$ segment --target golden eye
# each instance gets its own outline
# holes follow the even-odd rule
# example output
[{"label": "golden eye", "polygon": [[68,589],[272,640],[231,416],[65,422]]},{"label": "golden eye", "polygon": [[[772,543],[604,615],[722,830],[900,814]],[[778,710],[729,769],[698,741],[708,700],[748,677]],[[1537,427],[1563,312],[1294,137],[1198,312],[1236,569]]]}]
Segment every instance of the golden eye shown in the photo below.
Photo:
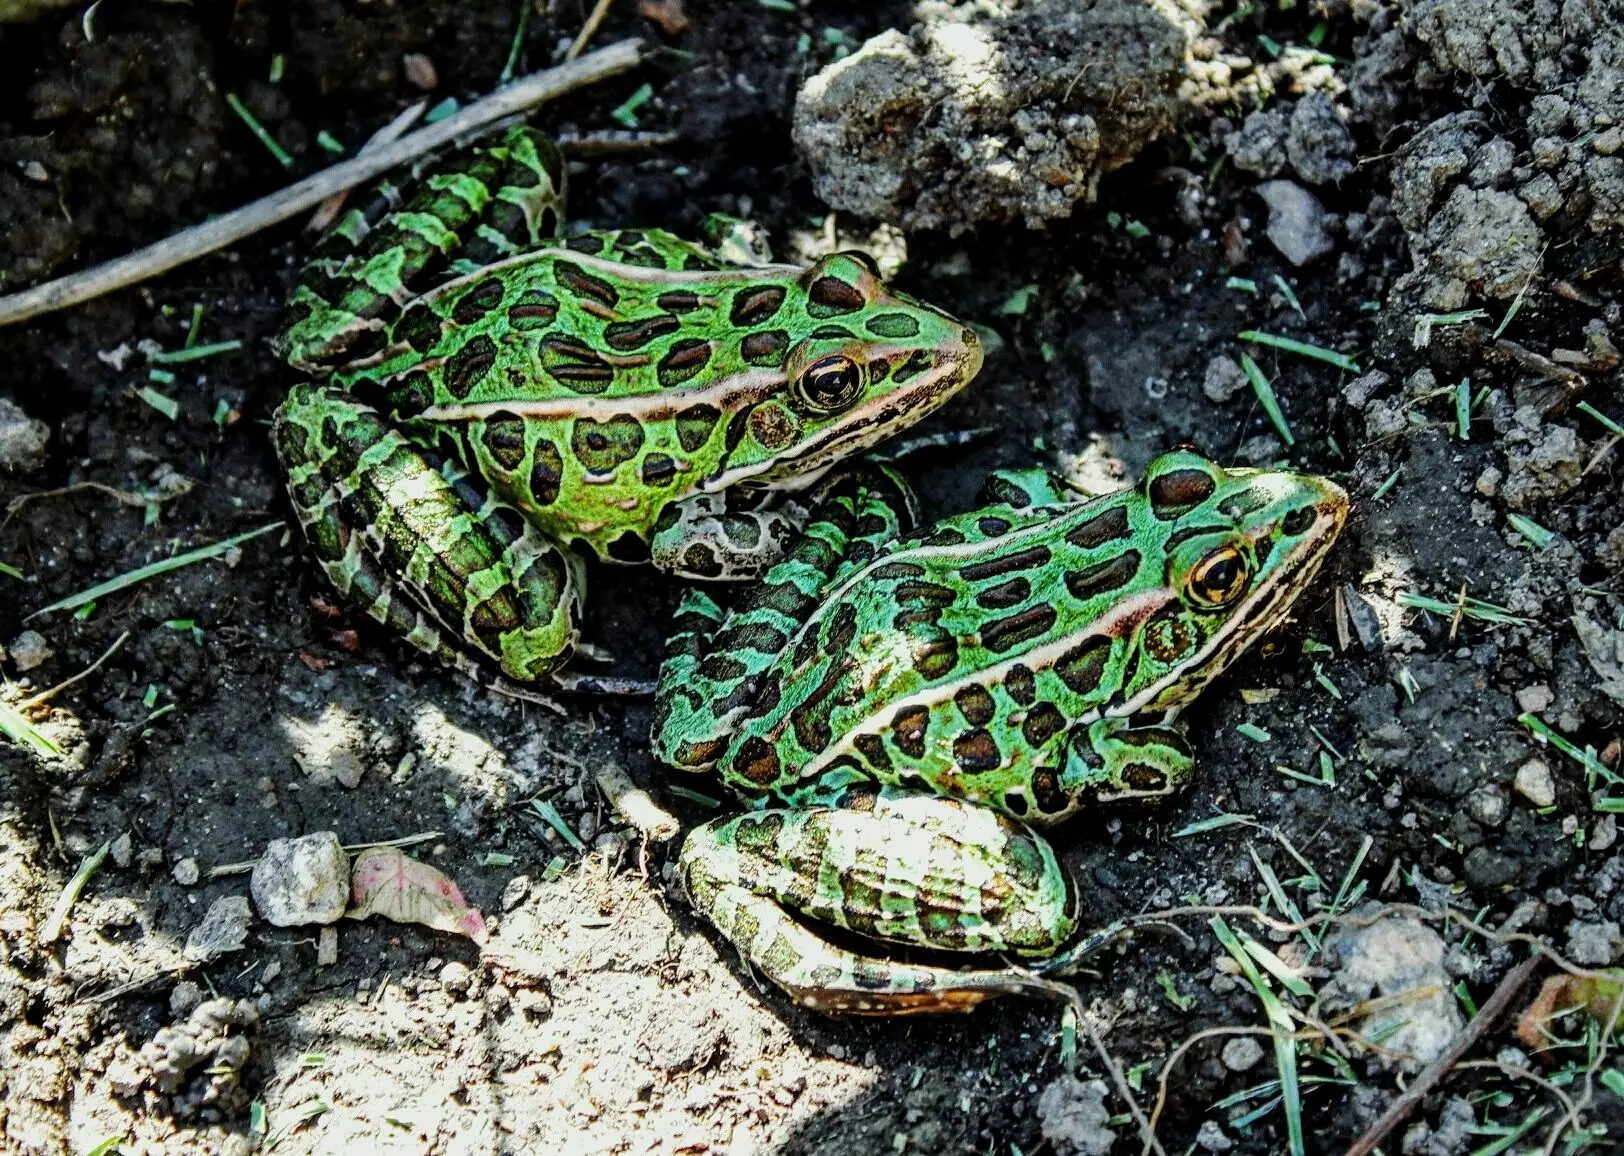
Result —
[{"label": "golden eye", "polygon": [[1209,553],[1200,560],[1192,570],[1188,582],[1189,593],[1198,605],[1213,608],[1226,606],[1240,596],[1247,586],[1249,575],[1246,560],[1239,550],[1232,546],[1224,546]]},{"label": "golden eye", "polygon": [[856,401],[862,390],[862,374],[858,365],[850,358],[843,355],[832,355],[818,359],[801,374],[799,381],[800,392],[808,404],[817,410],[829,413],[837,412],[846,408]]}]

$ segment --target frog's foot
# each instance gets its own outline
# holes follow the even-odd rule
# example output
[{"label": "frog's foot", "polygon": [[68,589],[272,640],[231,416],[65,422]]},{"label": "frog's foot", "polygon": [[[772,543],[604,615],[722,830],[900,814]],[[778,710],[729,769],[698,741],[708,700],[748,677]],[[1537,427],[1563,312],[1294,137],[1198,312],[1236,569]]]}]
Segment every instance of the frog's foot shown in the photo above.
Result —
[{"label": "frog's foot", "polygon": [[1087,726],[1074,726],[1068,734],[1058,780],[1060,793],[1073,809],[1118,803],[1154,804],[1178,794],[1193,776],[1194,755],[1182,730],[1166,725],[1130,726],[1126,720],[1106,718]]},{"label": "frog's foot", "polygon": [[444,174],[427,177],[403,206],[393,185],[383,184],[365,206],[349,210],[319,242],[292,295],[282,341],[291,365],[312,371],[336,366],[379,351],[388,327],[406,301],[423,290],[433,274],[461,275],[543,243],[561,234],[565,190],[565,166],[554,143],[525,125],[514,125],[493,142],[475,145],[452,159],[435,161],[445,166]]},{"label": "frog's foot", "polygon": [[317,558],[340,594],[351,604],[400,633],[420,649],[479,678],[479,667],[466,653],[471,649],[492,659],[507,677],[522,683],[535,681],[565,662],[574,646],[585,575],[578,559],[548,542],[514,511],[479,492],[470,479],[450,467],[440,471],[375,412],[332,388],[297,385],[275,415],[274,441],[288,478],[291,499]]},{"label": "frog's foot", "polygon": [[759,509],[730,509],[726,495],[701,494],[665,507],[650,543],[652,565],[678,577],[707,581],[741,581],[758,579],[782,558],[800,531],[807,512],[793,505]]},{"label": "frog's foot", "polygon": [[[725,750],[738,718],[758,700],[757,678],[771,665],[818,604],[824,591],[851,567],[867,560],[913,522],[913,496],[899,476],[885,468],[861,468],[832,480],[788,552],[742,599],[735,611],[725,615],[707,595],[689,591],[680,606],[657,682],[651,740],[655,756],[670,765],[697,772],[711,768]],[[654,553],[658,563],[660,547],[657,534]]]},{"label": "frog's foot", "polygon": [[802,1004],[819,1010],[887,1014],[964,1010],[994,995],[1026,992],[1066,997],[1067,989],[1015,965],[964,971],[869,956],[832,944],[798,916],[877,940],[941,951],[1043,958],[1064,947],[1076,927],[1076,888],[1047,843],[1027,827],[990,810],[943,797],[881,793],[857,807],[764,810],[706,824],[689,835],[678,866],[692,903],[728,937],[755,968]]}]

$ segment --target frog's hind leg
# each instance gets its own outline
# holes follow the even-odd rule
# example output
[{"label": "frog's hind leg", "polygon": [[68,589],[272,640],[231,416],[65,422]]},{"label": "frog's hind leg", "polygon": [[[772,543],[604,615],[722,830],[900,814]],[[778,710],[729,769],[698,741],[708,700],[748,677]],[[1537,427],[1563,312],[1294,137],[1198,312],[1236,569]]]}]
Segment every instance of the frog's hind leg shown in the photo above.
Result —
[{"label": "frog's hind leg", "polygon": [[847,567],[868,559],[912,523],[912,495],[900,477],[888,469],[864,467],[842,477],[824,494],[792,547],[742,599],[738,607],[726,616],[709,596],[691,591],[682,601],[657,681],[651,739],[655,756],[670,765],[692,771],[708,770],[722,754],[739,717],[757,698],[759,676],[772,664],[819,603],[822,592]]},{"label": "frog's hind leg", "polygon": [[405,203],[393,185],[382,184],[366,206],[349,210],[319,242],[293,290],[281,340],[292,365],[311,371],[334,367],[378,351],[385,343],[387,326],[410,298],[430,287],[436,274],[457,276],[554,240],[561,234],[566,169],[554,143],[525,125],[515,125],[492,142],[477,144],[451,158],[434,158],[435,173],[422,179]]},{"label": "frog's hind leg", "polygon": [[573,650],[585,577],[580,560],[547,541],[514,511],[482,494],[453,465],[440,469],[376,413],[334,388],[296,385],[275,415],[274,442],[289,479],[289,494],[315,554],[337,590],[351,604],[400,633],[425,652],[478,676],[467,650],[483,653],[518,683],[534,682],[562,664]]},{"label": "frog's hind leg", "polygon": [[750,964],[802,1005],[823,1011],[886,1015],[965,1010],[994,995],[1020,993],[1070,996],[1070,990],[1014,965],[963,970],[867,955],[836,945],[814,929],[813,922],[894,943],[949,952],[1002,953],[1039,960],[1063,948],[1077,926],[1077,893],[1047,842],[1027,827],[987,809],[940,797],[882,792],[863,800],[865,807],[770,809],[708,823],[691,833],[680,854],[679,871],[694,905],[732,941]]}]

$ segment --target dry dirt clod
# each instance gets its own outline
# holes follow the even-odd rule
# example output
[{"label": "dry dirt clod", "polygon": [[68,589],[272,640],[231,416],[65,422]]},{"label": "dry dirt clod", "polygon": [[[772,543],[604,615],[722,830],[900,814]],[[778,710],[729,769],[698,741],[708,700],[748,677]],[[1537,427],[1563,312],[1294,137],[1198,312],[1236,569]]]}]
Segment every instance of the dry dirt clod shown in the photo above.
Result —
[{"label": "dry dirt clod", "polygon": [[199,962],[207,962],[226,954],[239,950],[245,945],[251,916],[250,906],[246,897],[235,895],[220,897],[209,907],[202,920],[188,936],[184,949],[185,958]]},{"label": "dry dirt clod", "polygon": [[1554,805],[1556,798],[1555,780],[1549,766],[1542,759],[1529,759],[1517,769],[1514,780],[1514,788],[1536,807],[1544,808]]},{"label": "dry dirt clod", "polygon": [[37,468],[43,463],[46,447],[50,437],[50,428],[43,422],[32,418],[8,398],[0,397],[0,468],[10,472],[22,472]]}]

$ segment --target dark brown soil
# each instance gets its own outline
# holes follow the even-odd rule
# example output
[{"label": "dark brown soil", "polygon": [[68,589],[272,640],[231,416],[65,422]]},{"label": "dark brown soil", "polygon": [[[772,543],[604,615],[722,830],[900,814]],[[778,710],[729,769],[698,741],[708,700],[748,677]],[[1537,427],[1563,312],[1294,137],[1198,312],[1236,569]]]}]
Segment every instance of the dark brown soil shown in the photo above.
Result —
[{"label": "dark brown soil", "polygon": [[[0,738],[0,1150],[81,1153],[121,1135],[127,1152],[240,1152],[279,1136],[279,1151],[857,1152],[1030,1153],[1045,1150],[1037,1101],[1063,1072],[1061,1016],[1051,1005],[1002,1000],[967,1018],[879,1022],[824,1019],[760,988],[671,886],[669,849],[612,837],[576,855],[525,804],[543,795],[588,842],[618,827],[591,776],[612,763],[659,794],[643,703],[572,698],[562,716],[486,694],[369,626],[325,612],[326,591],[299,538],[278,532],[97,602],[90,614],[26,615],[56,599],[169,555],[290,517],[264,424],[289,379],[269,343],[307,238],[290,224],[143,286],[0,334],[0,393],[52,430],[43,462],[0,478],[0,503],[30,495],[0,526],[0,619],[0,645],[36,629],[55,655],[18,679],[43,689],[87,667],[126,631],[123,649],[33,717],[68,753],[45,761]],[[1624,895],[1581,769],[1518,726],[1518,692],[1551,687],[1550,725],[1615,760],[1621,715],[1568,621],[1581,586],[1616,593],[1622,543],[1618,458],[1576,399],[1624,420],[1616,372],[1597,373],[1554,409],[1547,382],[1492,351],[1488,329],[1443,329],[1417,350],[1406,315],[1381,305],[1410,260],[1386,203],[1393,150],[1465,97],[1425,70],[1382,76],[1381,113],[1354,125],[1363,164],[1321,195],[1332,214],[1369,213],[1371,228],[1301,271],[1269,247],[1253,180],[1225,164],[1205,113],[1103,182],[1097,204],[1040,232],[1014,227],[911,237],[901,287],[990,329],[1001,339],[979,382],[920,430],[992,429],[969,451],[918,455],[907,466],[933,514],[966,508],[988,469],[1043,462],[1084,473],[1119,459],[1131,476],[1162,448],[1193,441],[1224,460],[1283,459],[1339,478],[1357,497],[1355,520],[1294,623],[1232,671],[1187,715],[1202,762],[1195,789],[1158,813],[1105,815],[1059,834],[1093,922],[1188,903],[1272,905],[1251,851],[1305,908],[1328,903],[1367,835],[1366,899],[1453,908],[1495,926],[1525,903],[1520,926],[1569,951],[1572,923],[1621,922]],[[247,201],[325,163],[318,132],[353,146],[414,98],[401,56],[428,53],[444,94],[470,99],[492,88],[508,54],[518,3],[247,1],[232,5],[101,5],[87,44],[78,12],[0,31],[0,290],[94,264]],[[796,86],[846,45],[910,22],[910,4],[820,3],[800,12],[722,0],[686,0],[687,31],[672,39],[620,3],[596,43],[639,34],[678,48],[631,78],[573,97],[538,118],[550,128],[609,130],[609,112],[647,80],[639,127],[679,132],[679,143],[638,158],[593,162],[574,182],[571,213],[583,224],[660,226],[691,235],[716,210],[759,221],[783,254],[824,216],[789,139]],[[246,891],[245,876],[208,870],[253,859],[270,839],[325,829],[352,843],[439,832],[416,850],[501,921],[499,961],[456,937],[379,921],[340,923],[338,963],[320,968],[313,934],[254,923],[245,949],[203,968],[186,965],[181,947],[212,901]],[[1200,1029],[1266,1021],[1201,917],[1175,935],[1142,934],[1081,982],[1095,1025],[1149,1110],[1163,1060]],[[1452,396],[1415,401],[1399,431],[1375,436],[1329,365],[1265,358],[1297,442],[1286,452],[1259,406],[1204,395],[1206,365],[1250,327],[1349,351],[1401,381],[1419,370],[1497,390],[1459,439]],[[261,1020],[239,1086],[220,1100],[121,1093],[116,1076],[173,1013],[172,992],[180,981],[257,1003]],[[1285,1150],[1281,1112],[1237,1128],[1222,1098],[1274,1078],[1272,1055],[1246,1073],[1225,1068],[1218,1036],[1182,1058],[1157,1129],[1169,1152],[1186,1150],[1210,1119],[1245,1153]],[[1564,494],[1527,511],[1555,540],[1530,550],[1478,484],[1486,468],[1515,472],[1516,406],[1537,404],[1543,421],[1575,428],[1588,472]],[[648,573],[594,571],[588,630],[628,676],[651,676],[676,588]],[[1303,1045],[1311,1152],[1343,1150],[1397,1093],[1392,1073]],[[1584,347],[1586,321],[1618,321],[1616,256],[1583,264],[1582,303],[1542,278],[1505,335],[1536,351]],[[1507,1124],[1554,1102],[1526,1079],[1457,1072],[1416,1116],[1437,1123],[1445,1099],[1482,1093],[1478,1120]],[[1465,997],[1482,1003],[1517,955],[1451,928],[1448,964]],[[94,876],[55,945],[38,932],[81,858],[127,831],[132,859]],[[365,772],[353,790],[305,773],[293,755],[309,733],[348,736]],[[201,304],[203,341],[239,340],[242,348],[151,382],[139,342],[176,349]],[[1376,647],[1339,646],[1331,599],[1346,582],[1388,616]],[[1235,23],[1225,43],[1301,42],[1321,17],[1286,4]],[[1530,621],[1509,627],[1399,607],[1402,590],[1452,601],[1462,586]],[[525,67],[543,68],[583,18],[572,2],[532,21]],[[1539,808],[1510,787],[1517,768],[1538,753],[1554,771],[1556,803]],[[285,172],[224,104],[239,94],[296,160]],[[1346,13],[1329,18],[1325,51],[1351,58],[1361,26]],[[157,496],[178,474],[196,485],[145,510],[82,483]],[[1277,768],[1317,775],[1322,740],[1338,752],[1335,786],[1309,786]],[[1505,787],[1506,817],[1486,822],[1470,795],[1489,782]],[[1599,1087],[1586,1121],[1621,1132],[1621,1103]],[[1503,122],[1526,116],[1526,95],[1496,89],[1482,98]],[[1111,1093],[1118,1152],[1138,1151],[1136,1127]],[[179,404],[173,421],[137,395],[151,383]],[[1180,835],[1218,812],[1255,822]],[[1193,218],[1179,208],[1186,176],[1204,190]],[[1086,1079],[1105,1074],[1085,1040],[1076,1063]],[[1473,1056],[1491,1058],[1513,1041],[1500,1029]],[[1024,313],[1004,309],[1023,286],[1036,286]],[[1225,230],[1250,242],[1239,268]],[[1582,1048],[1535,1070],[1587,1062]],[[666,797],[687,822],[705,808]],[[190,858],[202,881],[176,881]]]}]

